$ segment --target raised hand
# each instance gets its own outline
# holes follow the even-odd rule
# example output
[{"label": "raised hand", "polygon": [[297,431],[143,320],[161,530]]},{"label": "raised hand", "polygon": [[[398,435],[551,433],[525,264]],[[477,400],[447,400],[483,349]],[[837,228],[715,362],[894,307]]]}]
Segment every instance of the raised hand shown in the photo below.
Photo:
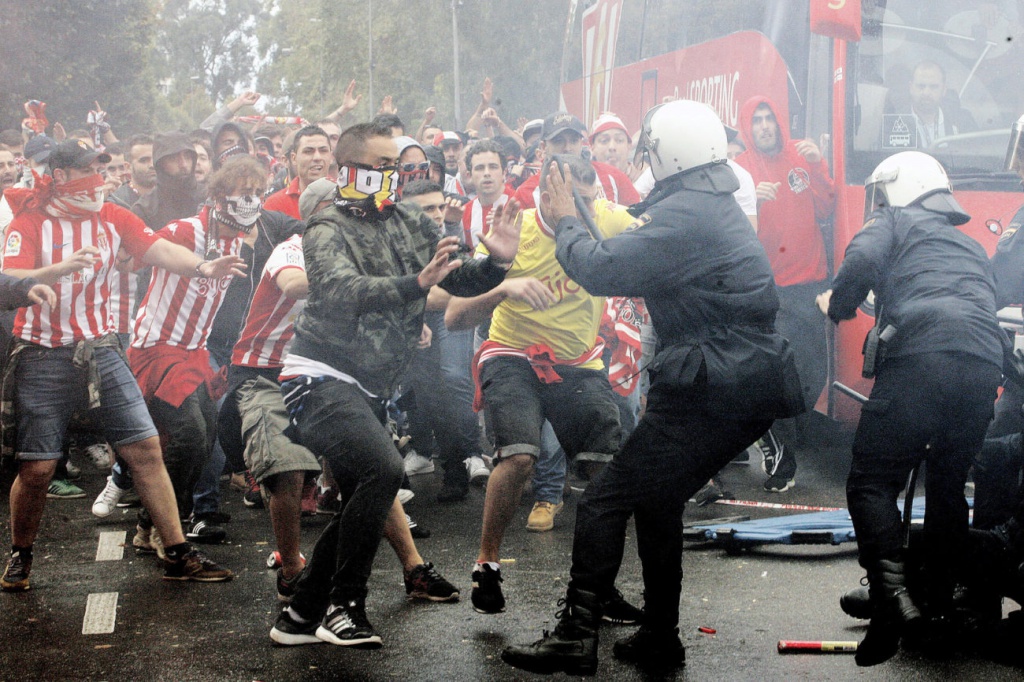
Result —
[{"label": "raised hand", "polygon": [[417,276],[417,282],[422,289],[426,290],[439,283],[453,270],[462,265],[462,260],[454,259],[450,257],[459,250],[459,239],[455,237],[445,237],[439,241],[434,255],[431,260]]},{"label": "raised hand", "polygon": [[481,235],[480,240],[494,259],[504,263],[512,263],[518,251],[523,217],[520,204],[514,199],[509,199],[505,205],[495,208],[491,214],[492,225],[487,235]]},{"label": "raised hand", "polygon": [[214,279],[219,279],[231,275],[241,277],[246,277],[246,261],[239,256],[231,255],[226,255],[215,259],[203,262],[198,269],[199,274],[203,277]]}]

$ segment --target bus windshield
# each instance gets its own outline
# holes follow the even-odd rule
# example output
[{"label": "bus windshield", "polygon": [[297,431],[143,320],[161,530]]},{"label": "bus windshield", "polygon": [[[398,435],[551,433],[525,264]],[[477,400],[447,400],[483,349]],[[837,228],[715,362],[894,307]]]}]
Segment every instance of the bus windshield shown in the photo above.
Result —
[{"label": "bus windshield", "polygon": [[1018,0],[968,2],[961,0],[865,0],[863,7],[863,37],[859,44],[850,44],[847,67],[850,79],[847,130],[847,176],[850,183],[862,182],[882,158],[898,151],[919,150],[932,154],[944,164],[956,189],[1019,191],[1018,177],[1003,168],[1011,124],[1024,112],[1024,89],[1019,72],[1024,49],[1019,38],[1024,37],[1024,4]]}]

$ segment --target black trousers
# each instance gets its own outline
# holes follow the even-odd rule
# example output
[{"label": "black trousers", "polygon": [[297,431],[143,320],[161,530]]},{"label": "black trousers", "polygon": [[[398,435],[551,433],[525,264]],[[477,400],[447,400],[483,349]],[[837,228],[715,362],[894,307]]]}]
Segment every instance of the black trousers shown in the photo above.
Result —
[{"label": "black trousers", "polygon": [[1024,391],[1015,381],[1005,380],[1003,390],[995,406],[995,416],[988,428],[985,441],[976,463],[974,472],[975,490],[973,527],[988,530],[1008,520],[1022,501],[1020,481],[1021,470],[1024,465],[1024,448],[1022,444]]},{"label": "black trousers", "polygon": [[153,398],[148,404],[151,416],[160,434],[164,462],[174,490],[180,516],[185,519],[192,513],[194,492],[202,472],[211,454],[217,431],[217,407],[205,384],[201,384],[179,407],[175,407],[158,398]]},{"label": "black trousers", "polygon": [[963,493],[968,471],[983,443],[1001,376],[1000,366],[970,355],[946,352],[921,354],[889,359],[882,365],[860,419],[853,446],[853,457],[847,487],[848,504],[858,543],[861,565],[870,570],[881,560],[899,559],[902,551],[901,517],[896,502],[912,468],[923,459],[927,460],[925,525],[926,567],[938,580],[943,573],[949,576],[965,553],[968,531],[968,507]]},{"label": "black trousers", "polygon": [[341,510],[336,513],[315,544],[311,558],[298,583],[293,605],[305,617],[318,617],[325,612],[329,602],[339,604],[347,600],[366,597],[366,586],[389,512],[393,504],[404,474],[403,462],[384,423],[385,411],[382,403],[368,397],[356,386],[333,379],[316,386],[305,398],[297,420],[298,441],[316,455],[324,457],[330,467],[343,497]]},{"label": "black trousers", "polygon": [[676,628],[682,576],[682,517],[686,501],[726,464],[766,432],[772,420],[707,413],[700,404],[654,385],[648,395],[648,409],[617,455],[589,485],[578,507],[572,556],[571,587],[605,595],[611,592],[623,557],[626,528],[629,517],[635,515],[638,551],[642,563],[645,595],[645,624],[656,629]]}]

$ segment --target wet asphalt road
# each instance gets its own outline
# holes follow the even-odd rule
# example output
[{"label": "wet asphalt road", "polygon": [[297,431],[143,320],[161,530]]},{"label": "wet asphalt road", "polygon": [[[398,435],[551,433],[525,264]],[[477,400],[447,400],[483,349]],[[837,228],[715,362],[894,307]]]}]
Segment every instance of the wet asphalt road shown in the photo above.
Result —
[{"label": "wet asphalt road", "polygon": [[[416,497],[406,510],[433,535],[417,542],[421,553],[464,592],[458,604],[408,603],[399,566],[390,547],[382,543],[369,586],[368,615],[385,640],[380,651],[349,650],[327,644],[286,648],[272,645],[268,634],[277,613],[273,572],[264,566],[273,542],[267,512],[245,508],[238,492],[225,488],[223,509],[232,515],[228,544],[208,548],[210,555],[239,574],[226,585],[162,582],[155,558],[135,556],[129,546],[120,560],[95,561],[100,532],[123,532],[129,545],[134,529],[134,510],[121,510],[101,521],[88,512],[104,476],[82,462],[85,500],[49,501],[36,551],[30,593],[0,595],[0,680],[209,680],[213,681],[360,680],[500,680],[545,679],[506,667],[498,657],[504,644],[532,640],[554,624],[555,603],[565,590],[577,496],[569,497],[552,533],[533,534],[524,529],[531,502],[527,494],[503,548],[507,613],[478,615],[469,604],[469,575],[478,540],[484,490],[474,489],[464,503],[442,507],[432,500],[440,484],[440,473],[412,478]],[[718,547],[689,543],[685,558],[680,630],[687,649],[687,664],[674,678],[696,680],[1021,679],[1021,670],[967,657],[936,663],[905,653],[872,670],[857,669],[850,654],[782,656],[775,651],[778,639],[860,640],[865,625],[846,616],[838,608],[838,596],[861,578],[854,546],[767,546],[731,555]],[[843,480],[849,464],[848,445],[825,443],[801,459],[796,488],[780,496],[762,492],[760,465],[727,467],[725,487],[741,499],[844,507]],[[641,680],[653,679],[635,667],[612,659],[611,644],[631,629],[611,626],[602,629],[598,679]],[[113,634],[82,635],[88,595],[117,592],[116,616]],[[795,513],[787,511],[688,505],[686,522],[743,514],[756,518]],[[631,536],[618,584],[628,599],[639,603],[642,589],[639,564]],[[308,553],[327,517],[304,519],[303,548]],[[1,497],[5,543],[9,533],[6,479]],[[714,628],[716,635],[698,633],[700,627]]]}]

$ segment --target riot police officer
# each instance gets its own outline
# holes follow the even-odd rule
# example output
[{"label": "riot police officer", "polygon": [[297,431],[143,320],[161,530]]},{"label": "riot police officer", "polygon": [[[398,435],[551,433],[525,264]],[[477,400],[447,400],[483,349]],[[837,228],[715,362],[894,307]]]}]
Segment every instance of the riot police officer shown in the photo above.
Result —
[{"label": "riot police officer", "polygon": [[971,219],[954,199],[948,178],[939,161],[921,152],[902,152],[882,161],[866,182],[867,221],[848,247],[832,289],[819,297],[819,305],[835,323],[852,318],[870,291],[875,292],[876,328],[886,340],[876,351],[869,340],[865,350],[876,357],[875,382],[857,428],[847,489],[848,505],[858,541],[859,559],[868,574],[872,615],[867,634],[856,654],[857,665],[875,665],[893,657],[909,627],[922,624],[921,612],[906,590],[900,516],[896,501],[911,469],[923,458],[927,460],[925,540],[925,570],[928,580],[925,592],[932,613],[941,614],[950,608],[957,563],[965,554],[968,531],[968,508],[963,493],[969,467],[982,444],[1000,379],[1004,338],[996,319],[995,287],[987,255],[980,244],[956,228]]},{"label": "riot police officer", "polygon": [[614,646],[616,658],[678,667],[685,659],[677,628],[682,572],[682,516],[685,502],[725,465],[766,432],[774,419],[793,416],[805,408],[789,343],[773,329],[779,303],[766,253],[732,195],[740,183],[725,162],[727,143],[723,125],[710,106],[681,100],[655,106],[644,119],[641,146],[646,149],[657,184],[645,203],[634,207],[637,220],[626,232],[599,242],[590,235],[573,205],[571,181],[552,171],[549,191],[559,262],[571,278],[593,295],[644,297],[660,342],[650,369],[651,385],[645,414],[618,454],[588,487],[578,509],[566,606],[554,631],[533,644],[506,648],[501,657],[511,665],[537,672],[593,673],[597,665],[597,625],[601,616],[598,596],[611,589],[622,558],[627,520],[634,515],[644,576],[645,616],[640,630]]}]

